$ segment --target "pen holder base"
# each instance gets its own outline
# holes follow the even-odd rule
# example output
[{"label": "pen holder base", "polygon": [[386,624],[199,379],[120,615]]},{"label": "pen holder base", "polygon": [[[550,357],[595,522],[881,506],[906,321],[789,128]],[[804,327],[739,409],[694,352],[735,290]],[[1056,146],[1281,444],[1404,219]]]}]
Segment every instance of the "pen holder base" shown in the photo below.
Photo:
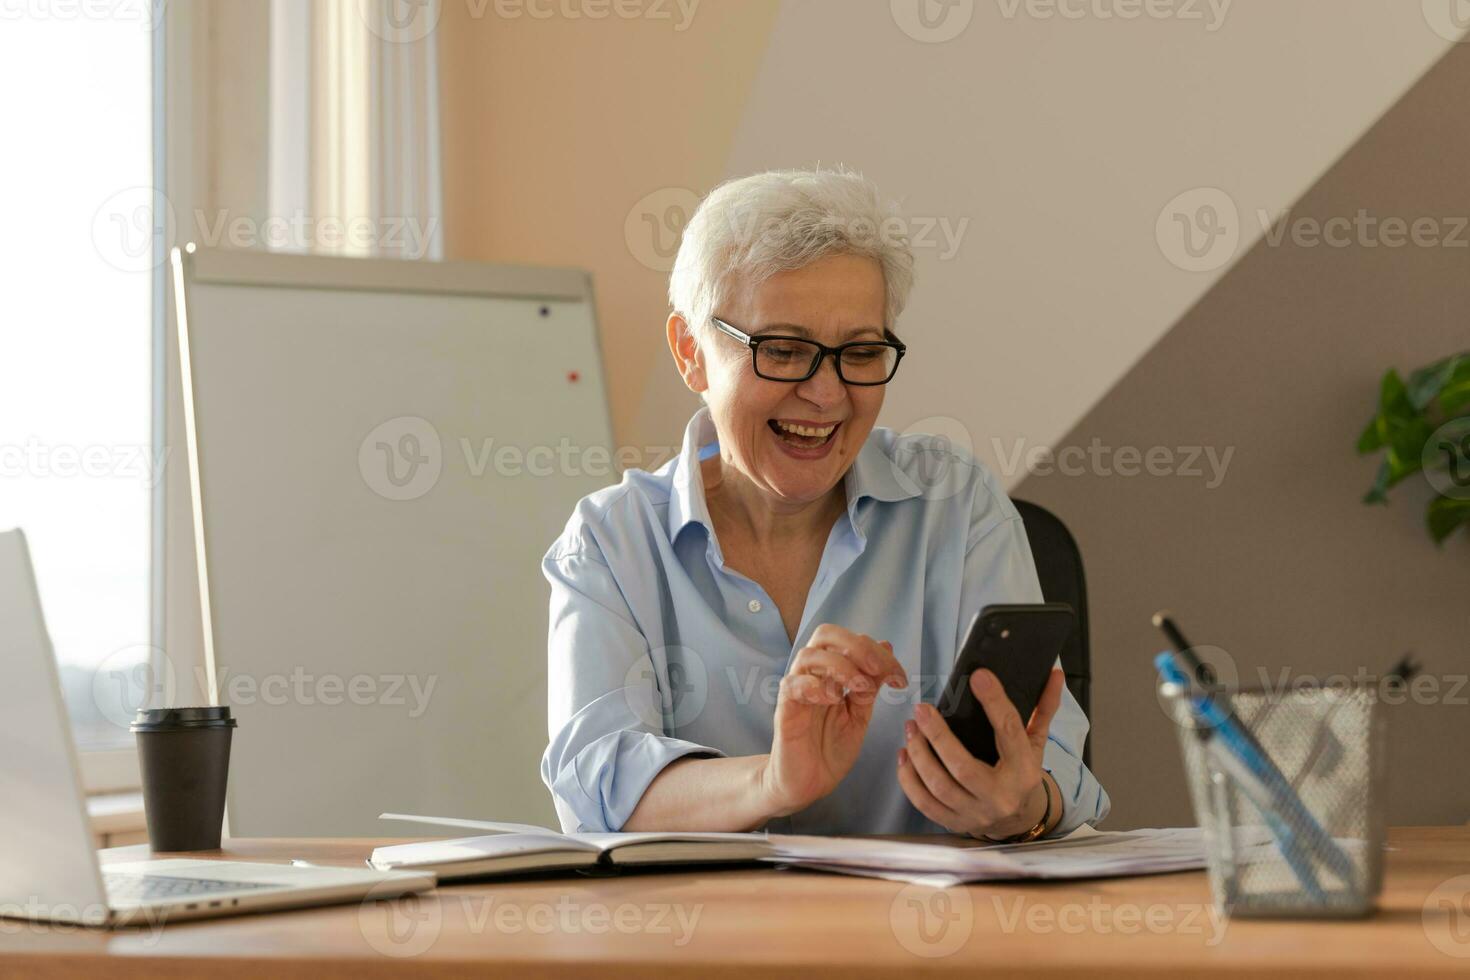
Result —
[{"label": "pen holder base", "polygon": [[1179,732],[1192,804],[1204,837],[1210,885],[1217,908],[1228,916],[1319,918],[1364,916],[1373,910],[1381,890],[1384,837],[1383,789],[1385,724],[1376,686],[1360,684],[1294,686],[1284,691],[1244,691],[1231,694],[1234,719],[1272,762],[1282,781],[1261,780],[1249,764],[1242,764],[1239,740],[1201,726],[1184,692],[1165,687]]}]

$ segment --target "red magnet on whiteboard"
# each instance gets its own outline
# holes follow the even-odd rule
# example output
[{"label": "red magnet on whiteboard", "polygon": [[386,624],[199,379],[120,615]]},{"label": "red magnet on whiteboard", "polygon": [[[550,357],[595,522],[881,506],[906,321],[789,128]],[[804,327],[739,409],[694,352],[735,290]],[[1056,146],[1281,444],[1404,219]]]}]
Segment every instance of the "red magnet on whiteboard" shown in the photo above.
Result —
[{"label": "red magnet on whiteboard", "polygon": [[579,372],[575,370],[570,370],[567,375],[567,380],[570,382],[577,382],[580,377]]}]

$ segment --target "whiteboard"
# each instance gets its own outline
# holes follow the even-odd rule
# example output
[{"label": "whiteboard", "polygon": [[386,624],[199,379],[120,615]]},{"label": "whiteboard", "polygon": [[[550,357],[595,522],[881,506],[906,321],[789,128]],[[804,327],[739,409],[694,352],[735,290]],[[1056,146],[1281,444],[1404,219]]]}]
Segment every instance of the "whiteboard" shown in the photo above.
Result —
[{"label": "whiteboard", "polygon": [[589,275],[575,270],[288,255],[188,247],[172,255],[208,681],[237,718],[227,806],[229,833],[244,836],[368,836],[401,831],[376,819],[389,810],[555,824],[554,810],[538,771],[547,738],[545,677],[548,594],[539,563],[581,496],[618,479],[607,471],[612,441]]}]

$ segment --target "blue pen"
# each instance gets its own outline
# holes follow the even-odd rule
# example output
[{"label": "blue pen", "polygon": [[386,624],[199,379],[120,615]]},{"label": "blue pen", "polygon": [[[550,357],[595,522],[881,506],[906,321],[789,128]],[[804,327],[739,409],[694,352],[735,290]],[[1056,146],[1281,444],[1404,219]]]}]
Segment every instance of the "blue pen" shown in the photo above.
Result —
[{"label": "blue pen", "polygon": [[1158,612],[1153,618],[1154,623],[1174,645],[1178,663],[1195,682],[1184,684],[1186,690],[1201,692],[1220,718],[1229,720],[1230,737],[1225,743],[1262,784],[1263,801],[1289,821],[1296,834],[1305,836],[1317,859],[1322,862],[1348,886],[1355,880],[1355,867],[1333,838],[1325,832],[1251,731],[1236,719],[1228,692],[1219,687],[1209,666],[1201,661],[1167,612]]},{"label": "blue pen", "polygon": [[1199,734],[1202,745],[1212,760],[1228,773],[1261,814],[1276,841],[1279,850],[1306,892],[1319,902],[1325,896],[1309,856],[1305,853],[1290,824],[1275,808],[1271,794],[1250,763],[1251,754],[1241,752],[1242,745],[1235,721],[1206,696],[1198,695],[1171,653],[1163,652],[1156,657],[1155,665],[1165,683],[1177,686],[1187,694],[1189,706],[1201,726]]}]

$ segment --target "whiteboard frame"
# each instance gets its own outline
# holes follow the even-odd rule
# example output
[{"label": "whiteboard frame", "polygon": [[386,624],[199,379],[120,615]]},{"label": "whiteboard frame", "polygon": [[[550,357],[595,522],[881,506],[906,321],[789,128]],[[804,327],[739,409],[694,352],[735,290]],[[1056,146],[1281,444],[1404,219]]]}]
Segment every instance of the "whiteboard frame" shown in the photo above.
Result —
[{"label": "whiteboard frame", "polygon": [[[190,499],[208,702],[216,706],[219,700],[206,525],[201,480],[201,448],[195,412],[195,382],[190,355],[189,296],[191,284],[231,285],[418,293],[586,302],[591,321],[594,349],[599,365],[605,365],[590,272],[581,269],[446,261],[418,261],[274,253],[252,250],[202,247],[192,242],[172,249],[170,257],[173,281]],[[604,383],[604,407],[611,431],[611,412]]]}]

